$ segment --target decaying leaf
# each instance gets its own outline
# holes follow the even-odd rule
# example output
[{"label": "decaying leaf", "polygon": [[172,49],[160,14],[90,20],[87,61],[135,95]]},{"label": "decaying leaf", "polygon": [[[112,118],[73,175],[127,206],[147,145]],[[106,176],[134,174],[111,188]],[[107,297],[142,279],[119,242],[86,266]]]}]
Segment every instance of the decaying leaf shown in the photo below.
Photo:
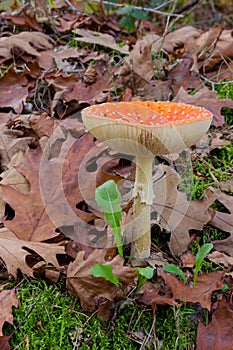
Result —
[{"label": "decaying leaf", "polygon": [[12,306],[18,307],[18,301],[16,297],[15,290],[16,289],[13,289],[9,290],[4,290],[0,292],[0,305],[1,309],[0,318],[0,336],[3,336],[2,329],[5,322],[7,322],[13,325],[13,319],[12,310]]},{"label": "decaying leaf", "polygon": [[134,280],[136,276],[136,272],[135,268],[124,266],[124,259],[118,255],[110,261],[105,260],[105,250],[94,250],[85,261],[84,256],[85,252],[79,252],[74,262],[70,263],[67,270],[67,287],[73,295],[80,299],[83,310],[93,312],[98,305],[98,300],[105,299],[112,301],[117,293],[119,294],[119,287],[116,286],[102,278],[96,278],[90,274],[90,270],[95,264],[100,263],[105,264],[107,263],[111,265],[113,273],[117,275],[124,288],[134,285]]},{"label": "decaying leaf", "polygon": [[217,308],[213,313],[211,322],[206,326],[200,322],[198,326],[197,336],[196,343],[196,349],[199,350],[232,350],[233,348],[233,306],[231,302],[223,298],[222,300],[217,302]]},{"label": "decaying leaf", "polygon": [[34,277],[33,276],[34,269],[39,267],[38,264],[32,267],[27,264],[26,258],[33,254],[33,252],[39,256],[42,260],[44,265],[51,265],[55,267],[61,272],[61,267],[58,262],[57,255],[65,254],[65,248],[57,244],[50,244],[44,243],[30,242],[18,239],[12,232],[4,228],[0,229],[0,230],[0,256],[4,262],[7,268],[8,274],[16,278],[18,269],[20,269],[22,273],[30,277]]}]

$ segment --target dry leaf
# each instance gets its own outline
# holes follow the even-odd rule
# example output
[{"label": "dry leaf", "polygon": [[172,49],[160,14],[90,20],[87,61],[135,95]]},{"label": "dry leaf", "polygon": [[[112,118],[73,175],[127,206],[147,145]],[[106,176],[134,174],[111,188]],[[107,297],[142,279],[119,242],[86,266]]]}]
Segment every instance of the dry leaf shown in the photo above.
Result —
[{"label": "dry leaf", "polygon": [[13,325],[13,319],[12,310],[12,306],[18,307],[18,301],[16,297],[15,290],[16,289],[13,289],[9,290],[4,290],[0,292],[0,305],[1,309],[0,318],[0,336],[3,336],[2,329],[5,322],[7,322]]},{"label": "dry leaf", "polygon": [[88,43],[95,44],[110,48],[115,51],[121,52],[121,53],[125,54],[129,54],[129,49],[127,45],[125,45],[121,47],[117,44],[113,36],[106,34],[85,29],[79,29],[79,28],[72,31],[80,37],[75,37],[75,40]]},{"label": "dry leaf", "polygon": [[224,288],[223,279],[225,272],[223,271],[218,271],[210,273],[204,273],[198,276],[195,287],[192,288],[186,285],[171,274],[165,273],[164,271],[160,271],[161,276],[170,287],[171,287],[174,299],[180,302],[187,303],[185,302],[192,303],[200,303],[203,308],[211,309],[211,296],[214,291],[219,289]]},{"label": "dry leaf", "polygon": [[231,266],[233,266],[233,257],[227,255],[221,252],[215,251],[212,253],[207,255],[208,260],[209,260],[216,264],[217,265],[222,265],[227,268]]},{"label": "dry leaf", "polygon": [[155,73],[154,70],[154,64],[153,64],[151,48],[152,43],[145,39],[139,39],[135,45],[133,50],[125,61],[123,65],[120,67],[116,73],[119,77],[119,82],[124,86],[131,88],[134,92],[142,90],[149,84]]},{"label": "dry leaf", "polygon": [[117,275],[124,288],[134,285],[134,280],[136,276],[136,272],[135,268],[123,266],[124,262],[124,259],[118,255],[110,261],[105,260],[105,250],[94,250],[85,261],[84,258],[85,252],[79,252],[74,262],[70,263],[67,270],[67,287],[74,296],[80,299],[81,305],[84,310],[89,312],[93,312],[98,304],[98,300],[103,298],[112,301],[114,298],[119,288],[103,278],[96,278],[90,274],[90,270],[95,264],[99,263],[106,264],[111,264],[113,273]]},{"label": "dry leaf", "polygon": [[213,313],[211,322],[206,326],[200,322],[198,326],[197,336],[196,343],[196,350],[232,350],[233,348],[233,305],[224,298],[222,300],[217,302],[217,308]]},{"label": "dry leaf", "polygon": [[11,35],[13,36],[5,37],[1,37],[0,40],[0,56],[8,58],[12,57],[12,49],[14,48],[18,48],[22,50],[22,51],[34,56],[40,56],[39,50],[51,49],[53,46],[53,40],[48,36],[43,33],[37,32],[20,32],[22,33]]},{"label": "dry leaf", "polygon": [[185,193],[177,190],[177,187],[181,180],[177,173],[170,167],[163,167],[161,173],[164,172],[165,175],[162,180],[156,181],[154,183],[154,195],[155,193],[154,203],[152,206],[153,210],[160,215],[160,225],[167,230],[171,231],[171,237],[169,245],[171,252],[175,255],[179,255],[186,251],[191,241],[189,230],[194,229],[199,230],[203,229],[203,226],[210,221],[211,217],[210,213],[208,211],[209,206],[215,201],[215,195],[211,192],[206,190],[205,194],[201,200],[188,201]]},{"label": "dry leaf", "polygon": [[0,124],[0,154],[1,168],[2,170],[6,170],[8,164],[12,158],[15,154],[16,153],[21,151],[24,152],[28,147],[28,146],[33,139],[32,137],[24,137],[22,131],[9,129],[5,124]]},{"label": "dry leaf", "polygon": [[217,200],[226,208],[225,212],[223,212],[217,211],[212,209],[212,219],[209,223],[215,227],[216,227],[225,232],[229,232],[230,236],[227,238],[223,240],[219,240],[214,242],[215,251],[216,250],[223,252],[231,256],[233,256],[233,204],[233,197],[226,194],[215,188],[211,187],[210,186],[210,191],[214,194],[216,195],[216,200]]},{"label": "dry leaf", "polygon": [[51,264],[59,270],[57,271],[61,271],[61,267],[58,262],[57,255],[65,254],[65,248],[57,244],[51,244],[43,243],[31,242],[20,240],[10,231],[4,228],[0,229],[0,256],[5,263],[9,274],[16,278],[18,269],[23,273],[30,277],[33,277],[33,273],[35,268],[39,267],[36,265],[32,267],[27,264],[27,258],[34,252],[42,259],[43,265],[47,265]]},{"label": "dry leaf", "polygon": [[0,336],[0,349],[3,350],[9,350],[11,349],[9,344],[10,338],[10,336]]},{"label": "dry leaf", "polygon": [[15,74],[11,69],[7,74],[2,77],[0,81],[0,107],[4,108],[5,107],[9,107],[13,108],[15,112],[20,113],[22,112],[23,108],[23,104],[28,96],[28,81],[26,77],[22,74]]}]

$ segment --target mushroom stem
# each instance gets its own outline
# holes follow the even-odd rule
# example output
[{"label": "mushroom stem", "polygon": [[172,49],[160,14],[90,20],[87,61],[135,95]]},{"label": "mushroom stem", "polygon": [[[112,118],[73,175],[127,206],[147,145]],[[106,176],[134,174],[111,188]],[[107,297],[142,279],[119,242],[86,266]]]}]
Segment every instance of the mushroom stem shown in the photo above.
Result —
[{"label": "mushroom stem", "polygon": [[132,258],[138,261],[150,257],[151,242],[151,220],[150,215],[151,209],[151,205],[153,202],[153,196],[152,169],[154,159],[154,155],[153,157],[136,157],[136,175],[134,189],[134,205],[133,209],[134,215],[134,239],[131,245],[131,254]]}]

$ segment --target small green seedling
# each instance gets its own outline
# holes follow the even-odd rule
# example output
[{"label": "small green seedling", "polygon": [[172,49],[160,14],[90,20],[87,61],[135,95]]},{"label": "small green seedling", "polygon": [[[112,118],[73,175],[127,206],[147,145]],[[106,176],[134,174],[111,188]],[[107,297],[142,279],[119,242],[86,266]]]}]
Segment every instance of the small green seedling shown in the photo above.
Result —
[{"label": "small green seedling", "polygon": [[[196,256],[195,262],[194,273],[193,282],[193,286],[195,287],[198,274],[200,271],[202,267],[204,260],[209,252],[212,250],[213,246],[213,244],[211,243],[205,243],[199,250]],[[178,267],[173,264],[169,264],[164,267],[164,271],[178,275],[185,283],[186,284],[188,284],[188,281],[183,271]]]},{"label": "small green seedling", "polygon": [[118,250],[119,254],[123,257],[123,238],[121,234],[121,220],[122,216],[121,201],[121,195],[116,184],[113,180],[109,180],[97,188],[95,194],[95,199],[97,203],[104,211],[105,217],[111,228]]},{"label": "small green seedling", "polygon": [[194,285],[195,287],[197,277],[200,270],[201,270],[204,260],[209,252],[213,249],[213,244],[211,243],[205,243],[200,249],[197,254],[196,257],[195,261],[194,276]]},{"label": "small green seedling", "polygon": [[167,272],[172,273],[177,275],[183,280],[185,284],[188,284],[188,281],[184,273],[180,268],[173,264],[169,264],[164,267],[164,271]]},{"label": "small green seedling", "polygon": [[136,268],[137,276],[138,277],[136,291],[137,293],[140,290],[147,280],[151,279],[153,277],[154,269],[150,267],[142,268],[138,268],[140,267]]},{"label": "small green seedling", "polygon": [[[118,276],[112,272],[112,266],[109,264],[96,263],[91,269],[90,272],[94,277],[101,277],[109,281],[115,285],[117,285],[121,287],[122,290],[122,285],[119,280]],[[136,268],[137,278],[138,276],[137,284],[135,292],[138,292],[142,287],[147,280],[152,278],[153,277],[154,269],[150,267],[145,267],[147,268]]]},{"label": "small green seedling", "polygon": [[96,263],[91,269],[90,272],[94,277],[102,277],[109,281],[115,285],[121,285],[121,284],[117,275],[115,275],[112,271],[112,266],[109,264]]}]

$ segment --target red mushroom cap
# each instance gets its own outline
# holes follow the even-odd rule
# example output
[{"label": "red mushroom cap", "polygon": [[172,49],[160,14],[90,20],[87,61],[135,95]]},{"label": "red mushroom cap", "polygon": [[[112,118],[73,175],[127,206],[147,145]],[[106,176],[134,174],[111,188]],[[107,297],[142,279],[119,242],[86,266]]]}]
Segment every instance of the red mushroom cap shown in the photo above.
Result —
[{"label": "red mushroom cap", "polygon": [[141,102],[134,101],[130,102],[106,103],[85,108],[82,112],[83,121],[88,130],[100,141],[107,143],[110,147],[123,153],[144,156],[148,156],[148,151],[155,155],[178,152],[194,144],[203,136],[210,126],[212,119],[212,113],[204,108],[183,103],[165,102]]}]

